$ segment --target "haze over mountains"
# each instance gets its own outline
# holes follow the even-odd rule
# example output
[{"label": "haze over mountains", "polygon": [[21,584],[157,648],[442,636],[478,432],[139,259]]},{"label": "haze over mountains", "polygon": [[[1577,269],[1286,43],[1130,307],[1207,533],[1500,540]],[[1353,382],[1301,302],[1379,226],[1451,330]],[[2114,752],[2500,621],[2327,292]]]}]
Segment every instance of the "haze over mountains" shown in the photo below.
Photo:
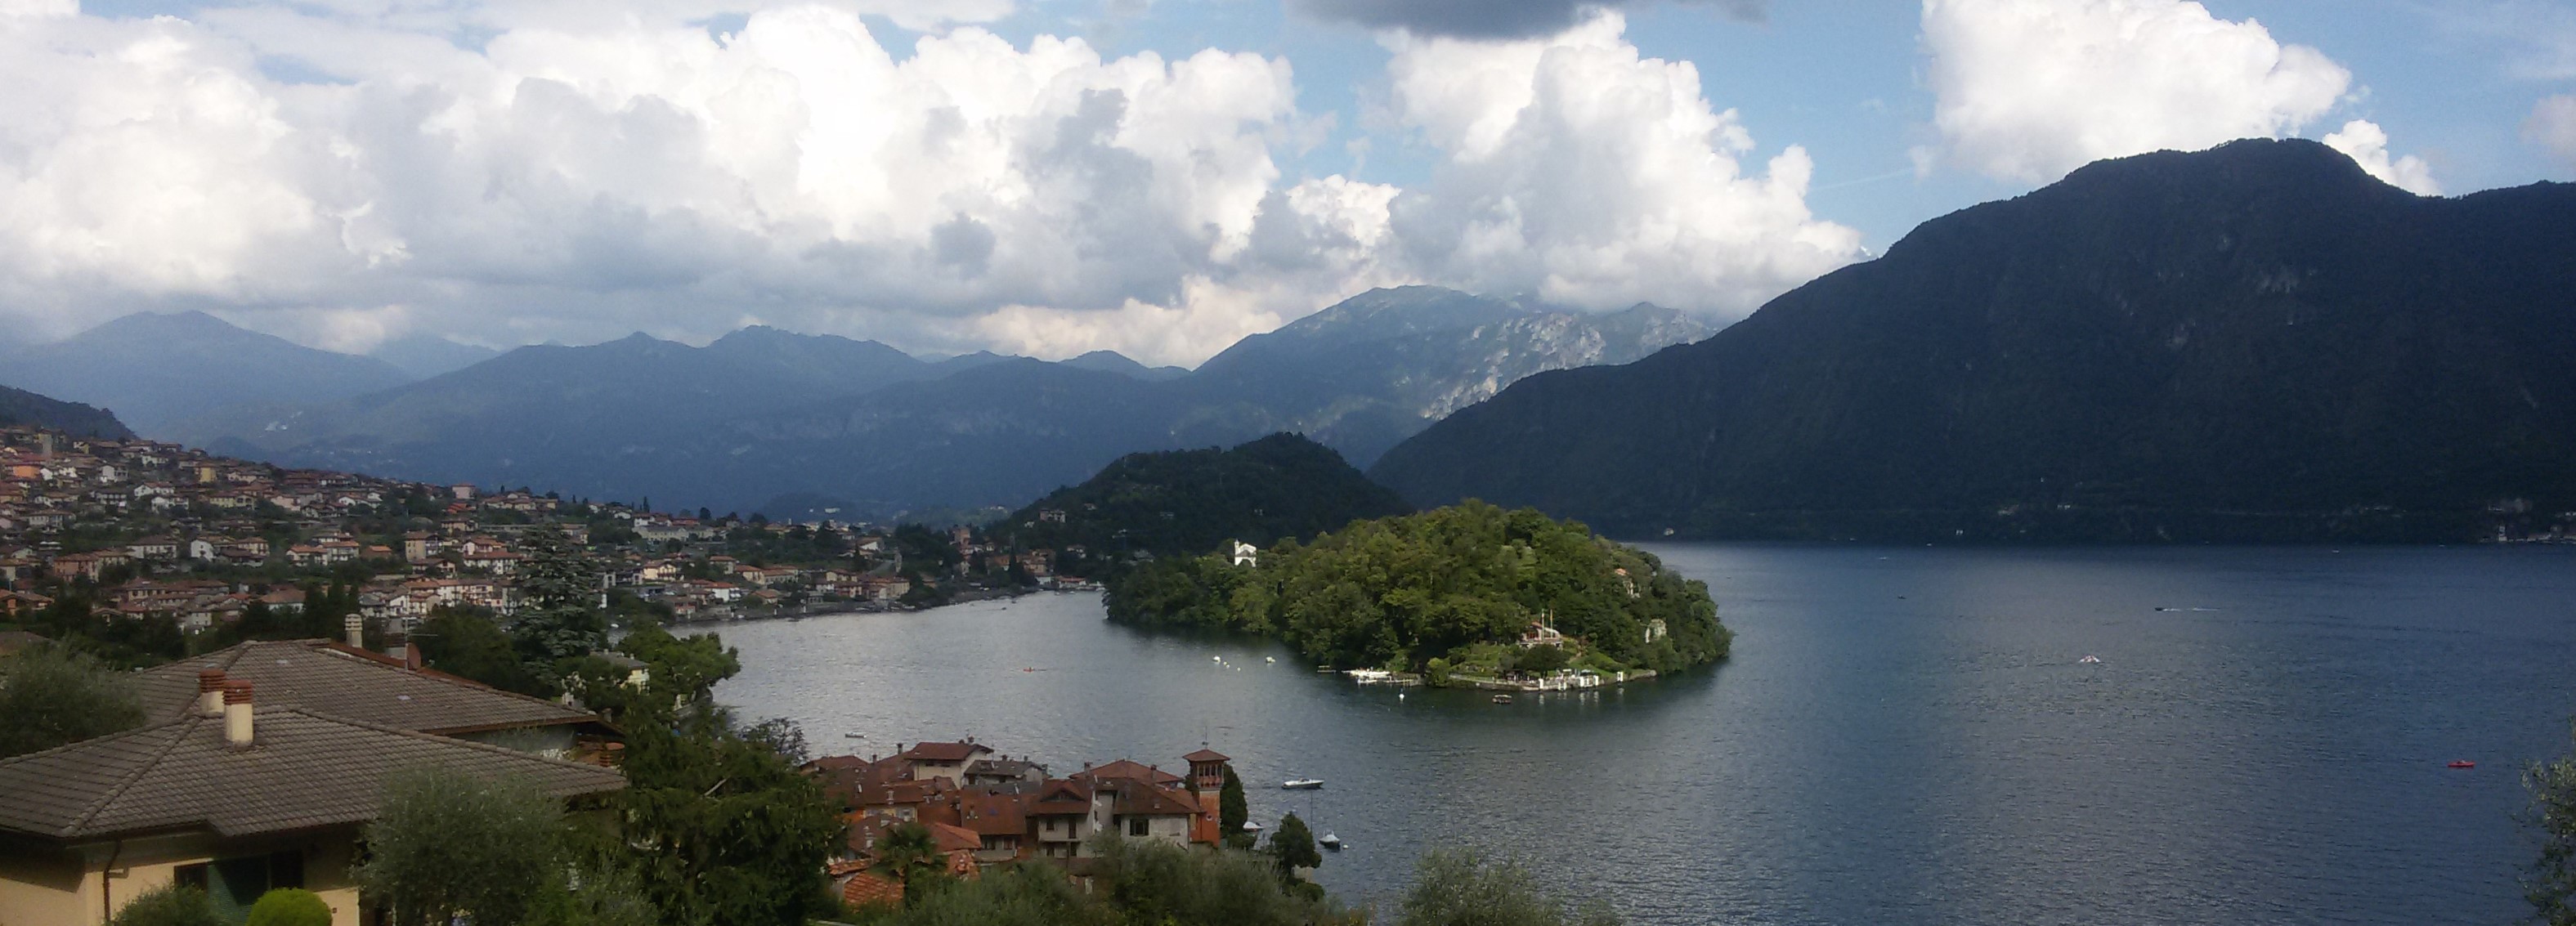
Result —
[{"label": "haze over mountains", "polygon": [[[576,495],[748,511],[787,494],[875,513],[920,506],[1019,505],[1128,453],[1235,443],[1279,431],[1305,432],[1361,464],[1434,419],[1538,370],[1633,359],[1712,330],[1677,311],[1645,306],[1599,316],[1421,287],[1372,292],[1231,348],[1196,371],[1147,367],[1105,350],[1055,363],[983,353],[926,361],[877,342],[746,327],[701,348],[640,335],[588,347],[531,346],[411,382],[390,363],[301,347],[201,316],[134,316],[79,336],[80,377],[39,369],[54,395],[130,408],[143,433],[273,462],[430,480],[533,486]],[[409,344],[399,359],[425,370],[472,347]],[[209,370],[228,350],[258,359],[241,369]],[[88,353],[91,340],[122,337],[119,350]],[[0,367],[0,383],[23,377],[15,360]],[[298,371],[366,371],[336,378]]]},{"label": "haze over mountains", "polygon": [[1383,456],[1370,473],[1423,506],[1469,497],[1538,508],[1628,536],[1926,539],[2465,539],[2499,513],[2576,510],[2576,185],[2544,184],[2447,199],[2420,198],[2379,182],[2324,145],[2295,141],[2244,141],[2196,154],[2160,153],[2094,164],[2041,191],[1927,222],[1875,261],[1842,269],[1783,296],[1717,336],[1628,365],[1540,374],[1448,418]]}]

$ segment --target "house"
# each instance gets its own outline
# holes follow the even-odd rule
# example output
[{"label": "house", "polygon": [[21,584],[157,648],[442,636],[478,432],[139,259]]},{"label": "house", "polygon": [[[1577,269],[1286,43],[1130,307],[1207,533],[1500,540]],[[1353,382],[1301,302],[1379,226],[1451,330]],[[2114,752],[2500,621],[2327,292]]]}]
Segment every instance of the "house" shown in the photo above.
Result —
[{"label": "house", "polygon": [[925,742],[897,752],[892,758],[905,764],[908,770],[908,777],[916,780],[934,777],[944,778],[951,784],[964,784],[967,766],[995,752],[992,748],[975,743],[971,737],[961,742]]},{"label": "house", "polygon": [[333,926],[359,926],[363,901],[348,874],[362,827],[379,813],[383,780],[399,770],[434,765],[473,775],[519,777],[552,796],[577,802],[618,791],[625,783],[616,772],[493,746],[376,725],[307,708],[255,704],[255,685],[236,680],[180,712],[140,728],[0,761],[0,832],[12,849],[0,855],[0,923],[104,924],[124,902],[174,881],[204,888],[222,912],[234,917],[270,887],[298,886],[316,892],[333,911]]},{"label": "house", "polygon": [[1259,550],[1255,545],[1237,540],[1229,540],[1228,545],[1232,566],[1257,566]]},{"label": "house", "polygon": [[1529,624],[1528,630],[1520,637],[1519,645],[1524,648],[1533,648],[1541,646],[1562,646],[1566,640],[1560,632],[1542,621],[1534,621]]},{"label": "house", "polygon": [[557,702],[515,694],[334,641],[315,640],[253,641],[135,673],[135,684],[149,719],[166,720],[184,714],[210,683],[249,681],[265,693],[273,706],[321,711],[355,722],[493,745],[553,758],[591,762],[610,761],[622,736],[594,715]]}]

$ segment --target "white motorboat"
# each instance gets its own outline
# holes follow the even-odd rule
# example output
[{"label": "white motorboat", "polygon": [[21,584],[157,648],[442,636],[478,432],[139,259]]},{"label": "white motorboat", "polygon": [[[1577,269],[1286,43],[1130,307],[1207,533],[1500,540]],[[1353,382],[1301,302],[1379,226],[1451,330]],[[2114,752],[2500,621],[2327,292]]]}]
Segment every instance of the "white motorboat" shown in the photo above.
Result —
[{"label": "white motorboat", "polygon": [[1319,845],[1329,850],[1340,851],[1344,846],[1335,834],[1327,833],[1316,841]]},{"label": "white motorboat", "polygon": [[1296,778],[1283,782],[1282,789],[1293,790],[1311,790],[1323,788],[1325,782],[1320,779]]}]

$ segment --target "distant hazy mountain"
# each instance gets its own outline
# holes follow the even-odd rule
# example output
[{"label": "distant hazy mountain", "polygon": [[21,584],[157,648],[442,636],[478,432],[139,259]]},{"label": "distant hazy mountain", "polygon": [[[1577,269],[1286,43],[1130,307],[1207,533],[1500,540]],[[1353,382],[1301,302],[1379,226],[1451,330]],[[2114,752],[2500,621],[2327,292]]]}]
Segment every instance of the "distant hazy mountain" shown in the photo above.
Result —
[{"label": "distant hazy mountain", "polygon": [[74,436],[116,438],[132,438],[132,432],[108,411],[83,404],[65,402],[22,390],[0,386],[0,425],[21,425],[55,429]]},{"label": "distant hazy mountain", "polygon": [[305,347],[273,336],[238,328],[202,312],[164,315],[136,314],[114,320],[59,343],[22,349],[0,360],[0,383],[64,399],[108,408],[144,435],[156,437],[195,437],[188,425],[228,406],[327,403],[405,383],[410,377],[384,361]]},{"label": "distant hazy mountain", "polygon": [[368,355],[384,361],[402,370],[414,379],[425,379],[467,367],[498,356],[501,352],[488,348],[464,344],[436,336],[422,334],[393,340],[380,345]]},{"label": "distant hazy mountain", "polygon": [[1098,350],[1060,361],[1063,366],[1117,373],[1140,379],[1153,380],[1174,379],[1189,375],[1190,369],[1174,366],[1148,367],[1115,351]]},{"label": "distant hazy mountain", "polygon": [[2160,153],[2092,165],[2039,192],[1928,221],[1874,262],[1843,269],[1783,296],[1717,336],[1633,364],[1537,375],[1447,419],[1386,454],[1370,472],[1423,506],[1470,496],[1544,510],[1629,536],[2147,539],[2463,538],[2490,508],[2576,509],[2576,212],[2576,186],[2551,183],[2449,199],[2418,198],[2369,178],[2347,157],[2310,141],[2247,141],[2196,154]]},{"label": "distant hazy mountain", "polygon": [[745,511],[776,500],[783,510],[823,505],[872,512],[935,506],[1015,505],[1082,478],[1125,454],[1236,443],[1282,430],[1303,431],[1359,462],[1453,409],[1537,370],[1630,359],[1708,330],[1674,312],[1646,307],[1599,317],[1418,288],[1372,293],[1231,349],[1198,372],[1151,369],[1106,351],[1058,363],[980,353],[925,362],[878,343],[746,328],[701,349],[641,336],[590,347],[532,347],[408,386],[299,412],[227,421],[220,449],[283,463],[351,469],[399,477],[545,487],[577,495]]}]

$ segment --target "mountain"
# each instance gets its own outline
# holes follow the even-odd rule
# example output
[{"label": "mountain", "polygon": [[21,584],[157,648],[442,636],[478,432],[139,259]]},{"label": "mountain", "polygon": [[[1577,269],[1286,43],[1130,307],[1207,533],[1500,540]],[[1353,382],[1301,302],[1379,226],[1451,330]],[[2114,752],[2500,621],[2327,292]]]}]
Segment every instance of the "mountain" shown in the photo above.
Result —
[{"label": "mountain", "polygon": [[1139,453],[1121,457],[1084,482],[1060,488],[1012,514],[995,530],[1023,548],[1063,548],[1080,545],[1105,558],[1122,551],[1142,551],[1160,555],[1202,555],[1216,552],[1225,540],[1236,539],[1264,546],[1284,538],[1309,538],[1320,532],[1338,530],[1352,521],[1408,513],[1412,510],[1397,494],[1372,482],[1331,449],[1298,435],[1281,433],[1232,447]]},{"label": "mountain", "polygon": [[190,424],[228,406],[306,404],[333,401],[402,384],[410,378],[385,361],[305,347],[273,336],[241,329],[200,311],[165,315],[142,313],[116,319],[55,344],[23,349],[0,360],[0,382],[63,399],[109,408],[140,433],[158,438],[198,437]]},{"label": "mountain", "polygon": [[1115,351],[1098,350],[1060,361],[1062,365],[1076,368],[1118,373],[1136,378],[1159,381],[1187,376],[1192,371],[1178,366],[1148,367]]},{"label": "mountain", "polygon": [[1630,359],[1708,330],[1676,312],[1648,307],[1598,316],[1424,288],[1372,292],[1238,345],[1196,372],[1151,369],[1107,351],[1055,363],[983,352],[926,362],[879,343],[747,327],[701,349],[643,336],[587,347],[533,346],[397,389],[283,413],[230,417],[210,427],[224,438],[204,442],[223,452],[290,465],[360,471],[411,479],[542,486],[574,495],[731,510],[810,507],[816,498],[856,512],[1014,505],[1085,477],[1124,454],[1232,444],[1280,431],[1303,431],[1359,464],[1450,410],[1537,370]]},{"label": "mountain", "polygon": [[1625,311],[1596,315],[1424,286],[1372,290],[1265,334],[1250,336],[1202,364],[1188,380],[1204,401],[1199,417],[1232,421],[1255,433],[1283,430],[1309,434],[1364,467],[1391,446],[1459,408],[1481,401],[1525,376],[1550,370],[1634,361],[1662,347],[1706,337],[1713,329],[1681,312],[1642,304]]},{"label": "mountain", "polygon": [[1536,375],[1396,446],[1370,472],[1422,506],[1470,496],[1576,518],[1621,535],[1901,539],[2014,538],[2137,540],[2461,539],[2480,530],[2490,509],[2576,509],[2576,253],[2576,185],[2545,184],[2449,199],[2419,198],[2370,179],[2350,159],[2311,141],[2246,141],[2199,153],[2160,153],[2095,164],[2022,198],[1981,205],[1925,223],[1874,262],[1845,268],[1780,297],[1718,336],[1625,365]]},{"label": "mountain", "polygon": [[123,439],[134,437],[133,433],[110,412],[84,404],[64,402],[23,390],[0,386],[0,425],[31,426],[58,430],[73,436]]},{"label": "mountain", "polygon": [[367,355],[391,364],[415,379],[425,379],[468,367],[499,355],[499,350],[464,344],[436,336],[422,334],[388,341],[380,345]]}]

